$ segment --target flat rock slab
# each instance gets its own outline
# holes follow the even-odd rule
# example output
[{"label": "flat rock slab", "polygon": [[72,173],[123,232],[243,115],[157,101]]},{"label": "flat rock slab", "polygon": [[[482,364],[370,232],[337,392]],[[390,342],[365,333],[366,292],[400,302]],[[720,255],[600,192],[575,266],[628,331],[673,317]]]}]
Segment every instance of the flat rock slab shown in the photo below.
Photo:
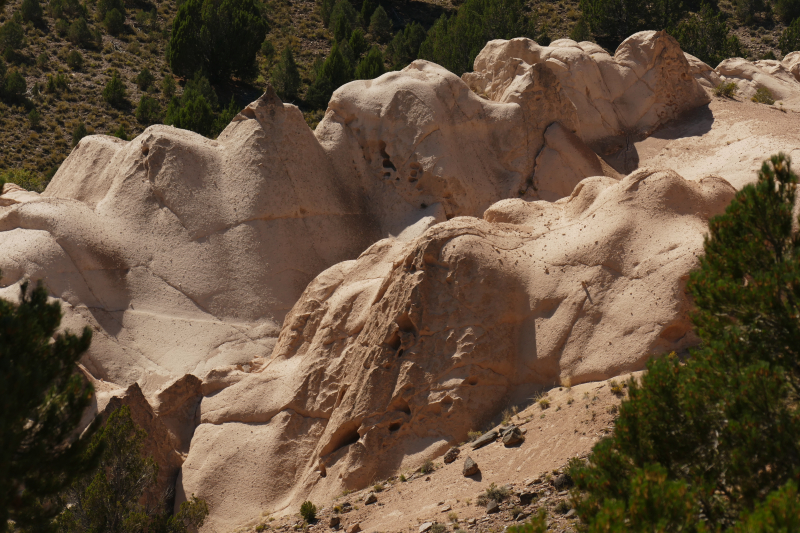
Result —
[{"label": "flat rock slab", "polygon": [[483,447],[495,441],[498,436],[498,431],[493,430],[484,434],[473,442],[471,446],[475,450]]}]

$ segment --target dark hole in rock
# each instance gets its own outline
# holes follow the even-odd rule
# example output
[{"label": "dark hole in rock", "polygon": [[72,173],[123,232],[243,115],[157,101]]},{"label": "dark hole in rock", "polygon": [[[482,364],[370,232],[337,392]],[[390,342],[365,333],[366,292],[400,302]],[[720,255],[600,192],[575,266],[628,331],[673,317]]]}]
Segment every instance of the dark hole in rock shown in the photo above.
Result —
[{"label": "dark hole in rock", "polygon": [[394,432],[400,429],[401,425],[402,425],[401,422],[392,422],[389,426],[389,431]]}]

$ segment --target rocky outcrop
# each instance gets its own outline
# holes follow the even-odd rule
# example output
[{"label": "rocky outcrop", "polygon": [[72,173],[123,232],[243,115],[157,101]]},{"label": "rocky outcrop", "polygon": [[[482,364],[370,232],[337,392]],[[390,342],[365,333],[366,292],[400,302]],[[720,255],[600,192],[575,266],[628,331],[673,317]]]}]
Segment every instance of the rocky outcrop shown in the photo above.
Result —
[{"label": "rocky outcrop", "polygon": [[561,39],[544,48],[528,38],[490,41],[475,59],[474,72],[464,74],[463,78],[471,88],[493,100],[500,99],[515,85],[518,70],[544,64],[555,74],[569,99],[573,102],[578,112],[578,129],[582,140],[601,155],[611,155],[625,148],[629,137],[640,138],[651,134],[657,127],[687,111],[708,103],[710,99],[690,73],[690,66],[677,41],[665,32],[645,31],[633,35],[620,44],[613,57],[595,43]]},{"label": "rocky outcrop", "polygon": [[242,509],[277,509],[300,498],[325,499],[347,488],[356,488],[442,453],[501,410],[510,400],[529,397],[537,389],[567,379],[574,384],[642,368],[649,355],[685,348],[695,342],[687,315],[690,304],[682,288],[687,274],[696,264],[708,218],[722,211],[735,193],[731,185],[717,177],[690,183],[673,172],[642,169],[618,181],[603,176],[583,180],[568,198],[554,203],[504,199],[487,210],[482,220],[462,216],[437,225],[409,243],[390,239],[375,243],[356,260],[337,264],[314,279],[287,317],[271,360],[258,372],[202,400],[197,431],[179,483],[183,494],[197,493],[208,500],[213,510],[208,530],[227,528],[242,518]]},{"label": "rocky outcrop", "polygon": [[767,89],[775,100],[792,101],[800,101],[800,65],[800,57],[790,55],[785,58],[784,62],[775,60],[760,60],[752,62],[742,58],[733,58],[722,61],[715,70],[724,81],[733,81],[738,85],[737,95],[748,99],[754,96],[759,89]]},{"label": "rocky outcrop", "polygon": [[[563,169],[550,159],[537,159],[546,142],[545,133],[555,123],[570,134],[578,129],[576,109],[563,90],[558,78],[544,65],[507,66],[505,70],[510,80],[503,94],[489,100],[479,97],[458,77],[438,65],[418,59],[401,71],[388,73],[374,80],[354,81],[334,92],[325,117],[314,132],[341,175],[358,177],[358,185],[365,190],[386,233],[397,235],[408,225],[406,221],[419,209],[437,207],[437,221],[460,216],[480,216],[487,207],[500,199],[523,196],[536,200],[542,195],[554,200],[569,193],[576,183],[573,174],[583,178],[604,173],[597,158],[587,147],[558,162],[568,175],[568,184],[545,181],[535,186],[536,172],[557,173]],[[576,136],[570,142],[583,145]]]}]

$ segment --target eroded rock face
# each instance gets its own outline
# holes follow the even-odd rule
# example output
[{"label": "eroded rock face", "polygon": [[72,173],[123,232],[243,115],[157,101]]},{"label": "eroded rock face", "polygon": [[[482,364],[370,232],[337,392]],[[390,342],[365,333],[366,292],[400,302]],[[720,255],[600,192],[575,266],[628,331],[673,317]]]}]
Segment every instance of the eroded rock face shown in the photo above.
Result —
[{"label": "eroded rock face", "polygon": [[100,136],[85,137],[73,151],[43,194],[13,192],[1,196],[11,204],[0,209],[0,265],[4,297],[14,297],[18,290],[14,285],[25,278],[45,279],[51,295],[64,301],[65,326],[77,329],[88,323],[95,331],[92,346],[84,363],[94,376],[126,386],[136,381],[148,395],[186,372],[202,376],[215,367],[246,362],[271,352],[284,316],[314,276],[334,263],[354,257],[380,237],[366,209],[342,187],[327,158],[295,106],[284,105],[269,93],[243,111],[215,141],[168,126],[152,126],[131,142]]},{"label": "eroded rock face", "polygon": [[724,81],[734,81],[738,85],[737,95],[747,99],[752,98],[760,88],[768,89],[774,99],[800,104],[800,53],[794,52],[787,55],[783,61],[771,60],[760,60],[752,62],[742,58],[732,58],[722,61],[715,70]]},{"label": "eroded rock face", "polygon": [[610,155],[624,148],[628,137],[644,137],[653,132],[657,127],[685,111],[707,104],[710,99],[690,73],[690,66],[677,41],[665,32],[645,31],[633,35],[624,41],[612,56],[596,44],[588,42],[577,43],[568,39],[557,40],[546,47],[540,46],[528,38],[490,41],[476,58],[473,73],[464,73],[463,78],[475,91],[493,100],[502,99],[515,84],[517,70],[544,64],[556,75],[567,96],[574,104],[578,112],[578,129],[583,140],[600,155]]},{"label": "eroded rock face", "polygon": [[[505,64],[504,71],[510,80],[504,93],[489,100],[479,97],[457,76],[438,65],[419,59],[401,71],[388,73],[374,80],[356,81],[343,86],[334,93],[325,117],[314,132],[334,162],[340,175],[357,176],[373,202],[386,232],[396,235],[404,228],[396,224],[408,218],[404,213],[439,203],[443,219],[466,215],[480,216],[489,205],[503,198],[526,196],[539,199],[533,178],[538,168],[555,173],[561,170],[549,162],[537,159],[545,143],[545,133],[555,122],[570,133],[578,131],[578,120],[575,107],[563,91],[558,78],[544,65]],[[587,149],[576,152],[561,162],[568,174],[581,174],[579,179],[604,173],[596,155]],[[549,198],[559,198],[571,191],[576,183],[570,183],[565,194],[563,184],[544,182],[537,188]]]},{"label": "eroded rock face", "polygon": [[735,190],[721,177],[688,182],[673,172],[642,169],[619,181],[601,176],[582,181],[569,197],[554,203],[504,199],[487,210],[483,220],[461,216],[435,226],[413,241],[380,240],[355,260],[341,263],[317,276],[287,316],[272,359],[259,371],[201,401],[200,422],[179,485],[183,494],[195,493],[208,500],[212,509],[208,530],[222,530],[248,519],[242,514],[286,506],[299,498],[324,499],[349,488],[359,487],[442,453],[518,397],[528,397],[535,389],[567,378],[574,384],[640,369],[650,355],[684,348],[695,342],[687,315],[689,303],[683,289],[687,273],[695,266],[708,218],[724,210]]}]

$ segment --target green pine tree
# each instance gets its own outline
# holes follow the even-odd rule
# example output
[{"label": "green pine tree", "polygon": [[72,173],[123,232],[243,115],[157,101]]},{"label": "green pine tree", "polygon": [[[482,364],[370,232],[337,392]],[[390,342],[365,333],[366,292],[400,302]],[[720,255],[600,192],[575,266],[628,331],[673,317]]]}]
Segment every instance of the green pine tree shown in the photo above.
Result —
[{"label": "green pine tree", "polygon": [[0,526],[0,532],[9,531],[9,519],[15,522],[15,528],[43,529],[52,517],[62,509],[55,498],[66,486],[96,464],[97,454],[87,450],[89,439],[86,435],[76,441],[73,434],[85,409],[89,406],[93,392],[78,371],[76,364],[89,347],[91,340],[91,331],[87,326],[79,337],[68,332],[57,333],[62,316],[59,303],[48,303],[46,290],[40,285],[30,291],[28,283],[23,283],[19,305],[0,299],[0,397],[3,407],[0,411]]},{"label": "green pine tree", "polygon": [[208,507],[205,501],[193,497],[182,504],[178,513],[173,516],[164,501],[145,497],[148,490],[157,480],[158,466],[152,457],[143,457],[144,441],[148,435],[132,420],[129,406],[123,406],[111,413],[103,427],[94,437],[88,453],[93,454],[101,451],[100,465],[93,474],[77,480],[65,493],[65,500],[71,504],[58,518],[58,531],[65,533],[101,532],[106,533],[143,533],[155,531],[167,533],[186,533],[202,525],[208,513]]},{"label": "green pine tree", "polygon": [[138,122],[145,125],[155,124],[161,122],[161,107],[156,99],[147,95],[142,95],[142,96],[136,110],[135,115]]},{"label": "green pine tree", "polygon": [[351,49],[357,58],[359,58],[367,51],[369,47],[363,32],[360,28],[356,28],[352,33],[349,40],[349,45]]},{"label": "green pine tree", "polygon": [[385,72],[384,59],[380,50],[377,46],[373,46],[367,54],[358,64],[355,70],[354,78],[364,80],[377,78]]},{"label": "green pine tree", "polygon": [[370,19],[369,30],[373,37],[380,42],[384,42],[388,40],[391,35],[392,29],[392,24],[385,10],[382,6],[378,6],[373,13]]},{"label": "green pine tree", "polygon": [[778,15],[782,21],[788,25],[789,24],[796,19],[800,17],[800,3],[796,0],[772,0],[772,6],[774,10]]},{"label": "green pine tree", "polygon": [[127,103],[127,91],[118,71],[114,69],[111,76],[104,89],[102,94],[105,101],[114,107],[124,107]]},{"label": "green pine tree", "polygon": [[456,14],[450,17],[443,15],[430,29],[425,40],[419,47],[419,57],[436,63],[459,75],[472,69],[475,58],[490,39],[510,39],[516,37],[535,37],[537,16],[529,10],[524,0],[467,0],[458,10]]},{"label": "green pine tree", "polygon": [[680,23],[672,33],[681,45],[682,50],[691,54],[714,67],[725,59],[731,57],[743,56],[743,52],[740,42],[736,36],[730,33],[727,24],[719,11],[708,4],[704,4],[699,14],[689,16]]},{"label": "green pine tree", "polygon": [[80,140],[88,135],[86,127],[83,121],[79,121],[73,131],[72,138],[72,147],[77,146]]},{"label": "green pine tree", "polygon": [[800,17],[798,17],[784,30],[779,41],[779,45],[778,46],[781,51],[781,53],[785,55],[791,52],[800,50]]},{"label": "green pine tree", "polygon": [[351,4],[349,0],[338,0],[334,6],[330,18],[330,26],[333,31],[336,41],[339,42],[350,37],[353,30],[358,23],[358,19],[359,15]]},{"label": "green pine tree", "polygon": [[171,69],[177,74],[189,76],[199,71],[214,82],[232,77],[249,78],[256,74],[257,70],[255,58],[267,34],[267,24],[254,0],[188,0],[181,5],[173,22],[170,40],[168,44],[167,59]]},{"label": "green pine tree", "polygon": [[712,531],[764,517],[779,523],[797,519],[800,502],[787,496],[796,494],[796,483],[800,476],[800,263],[800,236],[792,227],[798,220],[793,214],[798,178],[791,170],[789,158],[779,154],[763,164],[757,183],[743,187],[723,215],[712,218],[699,269],[691,274],[688,288],[697,306],[692,318],[702,343],[684,363],[674,355],[651,360],[641,382],[629,381],[629,399],[623,402],[613,436],[596,444],[588,465],[575,460],[569,470],[581,495],[574,502],[589,531]]},{"label": "green pine tree", "polygon": [[320,67],[315,80],[309,88],[306,100],[310,105],[317,109],[322,109],[326,108],[333,92],[342,85],[353,80],[353,70],[352,65],[343,55],[340,50],[339,44],[335,43],[332,48],[330,53]]},{"label": "green pine tree", "polygon": [[173,97],[168,107],[164,121],[165,124],[192,131],[208,137],[214,135],[214,125],[217,117],[216,112],[218,105],[217,95],[207,79],[198,72],[186,85],[180,98]]},{"label": "green pine tree", "polygon": [[20,9],[21,14],[24,21],[33,23],[35,25],[41,25],[43,21],[43,12],[39,0],[23,0]]},{"label": "green pine tree", "polygon": [[299,71],[295,61],[290,47],[286,46],[282,52],[281,57],[278,63],[274,68],[271,75],[271,82],[277,94],[285,101],[294,101],[298,96],[298,91],[300,87],[301,80]]},{"label": "green pine tree", "polygon": [[374,12],[378,6],[376,0],[363,0],[361,9],[360,13],[360,17],[363,25],[368,25]]}]

